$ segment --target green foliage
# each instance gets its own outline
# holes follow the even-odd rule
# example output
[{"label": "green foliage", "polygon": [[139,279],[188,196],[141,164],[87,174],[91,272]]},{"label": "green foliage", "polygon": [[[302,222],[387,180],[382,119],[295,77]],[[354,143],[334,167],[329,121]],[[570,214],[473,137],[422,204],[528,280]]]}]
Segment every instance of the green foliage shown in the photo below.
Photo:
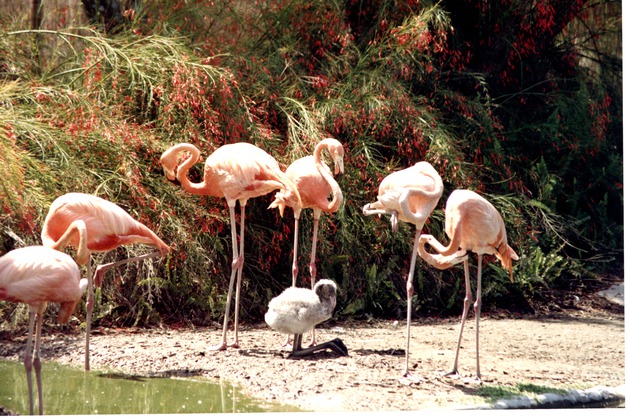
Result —
[{"label": "green foliage", "polygon": [[[126,13],[126,25],[106,36],[102,27],[63,27],[56,30],[26,31],[27,19],[0,17],[0,251],[39,242],[39,231],[49,205],[57,196],[70,191],[94,193],[117,203],[161,236],[174,250],[167,258],[120,268],[106,277],[94,317],[98,322],[134,325],[174,322],[206,323],[220,318],[224,311],[232,254],[226,203],[221,199],[189,195],[165,180],[158,157],[169,146],[184,141],[198,145],[204,159],[219,145],[246,140],[267,150],[284,166],[310,153],[321,138],[336,137],[346,146],[345,173],[337,178],[345,197],[339,212],[322,216],[317,259],[318,276],[333,278],[340,286],[338,306],[341,315],[403,317],[406,309],[406,281],[412,249],[413,228],[404,224],[393,235],[388,220],[363,216],[361,207],[376,200],[379,183],[387,174],[425,159],[436,167],[445,184],[444,197],[424,228],[445,244],[443,203],[454,188],[469,188],[483,193],[497,208],[505,220],[509,241],[522,260],[514,264],[515,284],[492,256],[484,259],[484,305],[508,306],[515,301],[535,302],[548,289],[579,282],[581,276],[619,264],[623,242],[620,78],[614,48],[594,48],[583,39],[584,27],[612,43],[620,31],[610,19],[593,19],[594,2],[540,1],[341,1],[179,2],[147,0],[133,13]],[[241,319],[260,321],[269,299],[290,284],[294,217],[269,210],[270,196],[248,201]],[[421,314],[459,313],[464,283],[461,267],[440,271],[418,262],[413,310]],[[301,217],[298,260],[300,286],[307,286],[312,221],[309,209]],[[97,264],[141,254],[147,247],[136,246],[97,256]],[[203,171],[201,163],[191,170],[191,178],[199,179]],[[587,66],[580,59],[581,55],[590,57]]]},{"label": "green foliage", "polygon": [[523,383],[512,386],[492,386],[484,385],[479,388],[476,393],[478,395],[485,398],[490,403],[494,403],[500,400],[506,399],[510,399],[521,396],[535,397],[538,395],[547,393],[560,394],[560,395],[567,394],[569,390]]}]

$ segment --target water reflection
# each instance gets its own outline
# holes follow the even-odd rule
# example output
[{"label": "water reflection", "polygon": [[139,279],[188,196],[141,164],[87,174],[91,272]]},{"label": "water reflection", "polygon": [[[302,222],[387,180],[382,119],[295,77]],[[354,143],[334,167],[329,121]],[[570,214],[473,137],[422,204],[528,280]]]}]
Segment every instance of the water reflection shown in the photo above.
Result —
[{"label": "water reflection", "polygon": [[[49,362],[45,362],[42,368],[44,414],[51,415],[96,414],[167,414],[190,413],[242,413],[288,411],[299,411],[293,407],[266,404],[246,397],[235,387],[225,382],[215,382],[199,377],[175,378],[153,378],[108,371],[94,371],[86,372],[80,369]],[[23,414],[28,414],[28,397],[25,370],[20,362],[0,361],[0,405],[12,411]]]}]

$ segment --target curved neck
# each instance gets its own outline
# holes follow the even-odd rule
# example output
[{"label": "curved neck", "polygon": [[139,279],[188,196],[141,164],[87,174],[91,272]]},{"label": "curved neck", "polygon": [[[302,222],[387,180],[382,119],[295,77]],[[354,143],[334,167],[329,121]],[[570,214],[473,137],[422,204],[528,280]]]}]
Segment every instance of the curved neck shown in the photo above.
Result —
[{"label": "curved neck", "polygon": [[321,140],[317,145],[313,153],[315,164],[320,174],[328,184],[332,190],[333,198],[328,205],[328,211],[333,212],[337,211],[341,205],[343,197],[341,189],[329,170],[321,160],[321,154],[325,147],[328,147],[328,142],[325,140]]},{"label": "curved neck", "polygon": [[207,187],[205,177],[203,181],[199,183],[192,183],[188,177],[188,172],[192,166],[199,161],[200,156],[200,152],[194,145],[188,144],[182,144],[177,151],[179,153],[183,151],[189,152],[190,156],[177,168],[176,177],[180,183],[182,188],[189,193],[203,195],[208,195]]},{"label": "curved neck", "polygon": [[328,148],[332,158],[332,153],[330,149],[331,144],[331,140],[329,139],[324,139],[317,144],[314,150],[313,154],[316,164],[321,165],[322,163],[321,157],[323,149]]},{"label": "curved neck", "polygon": [[[68,227],[62,236],[56,241],[51,240],[53,239],[46,238],[46,246],[56,250],[62,251],[71,243],[73,243],[76,249],[76,262],[81,265],[85,265],[88,263],[90,256],[90,252],[87,246],[87,228],[83,220],[74,220]],[[78,244],[77,242],[74,235],[78,235]]]},{"label": "curved neck", "polygon": [[430,164],[426,163],[430,168],[430,170],[422,171],[422,173],[432,179],[435,187],[434,190],[425,192],[423,195],[430,198],[440,198],[443,193],[443,184],[442,180],[440,176]]}]

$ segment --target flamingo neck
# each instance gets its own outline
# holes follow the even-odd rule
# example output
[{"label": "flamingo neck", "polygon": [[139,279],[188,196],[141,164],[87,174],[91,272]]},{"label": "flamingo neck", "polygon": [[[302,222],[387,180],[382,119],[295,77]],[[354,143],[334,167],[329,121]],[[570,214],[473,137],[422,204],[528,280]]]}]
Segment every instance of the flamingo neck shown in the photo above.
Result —
[{"label": "flamingo neck", "polygon": [[192,183],[188,177],[188,172],[200,158],[200,153],[198,149],[191,145],[191,147],[184,147],[182,151],[187,151],[191,154],[177,169],[176,177],[185,191],[190,193],[200,195],[208,195],[208,187],[206,183],[205,174],[204,175],[204,180],[199,183]]},{"label": "flamingo neck", "polygon": [[328,142],[325,140],[321,140],[317,145],[313,153],[315,164],[320,174],[328,184],[332,191],[333,197],[332,201],[329,202],[327,211],[334,212],[338,210],[341,204],[343,197],[340,187],[325,164],[321,161],[321,154],[325,147],[328,147]]}]

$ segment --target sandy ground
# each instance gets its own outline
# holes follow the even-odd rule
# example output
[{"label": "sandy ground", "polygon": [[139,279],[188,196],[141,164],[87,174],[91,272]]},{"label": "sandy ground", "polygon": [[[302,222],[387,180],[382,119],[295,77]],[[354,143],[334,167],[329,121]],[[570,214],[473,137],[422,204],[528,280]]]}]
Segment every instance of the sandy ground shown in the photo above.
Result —
[{"label": "sandy ground", "polygon": [[[475,343],[474,318],[470,318],[466,325],[459,363],[460,377],[445,377],[440,374],[452,368],[459,325],[459,319],[426,319],[412,323],[411,334],[410,367],[417,381],[402,379],[405,351],[405,322],[380,320],[338,323],[330,320],[317,329],[319,343],[337,337],[349,348],[349,357],[339,357],[328,350],[303,359],[287,358],[288,352],[279,349],[285,337],[263,325],[244,325],[240,334],[240,348],[217,352],[209,351],[207,347],[219,343],[220,327],[189,329],[114,329],[96,328],[93,335],[91,357],[92,369],[111,369],[130,374],[178,376],[196,375],[227,380],[242,387],[245,393],[269,402],[287,404],[309,411],[363,411],[436,409],[469,407],[488,402],[478,395],[481,391],[499,387],[514,387],[525,384],[539,387],[546,393],[550,389],[570,389],[600,386],[616,387],[625,383],[625,344],[623,307],[610,302],[595,293],[587,299],[582,298],[574,307],[542,316],[518,317],[508,314],[482,315],[480,337],[482,385],[471,380],[475,373]],[[47,332],[43,338],[43,359],[83,367],[83,334],[76,327],[73,332]],[[3,332],[0,336],[0,358],[19,360],[27,338],[24,333],[15,337]]]}]

